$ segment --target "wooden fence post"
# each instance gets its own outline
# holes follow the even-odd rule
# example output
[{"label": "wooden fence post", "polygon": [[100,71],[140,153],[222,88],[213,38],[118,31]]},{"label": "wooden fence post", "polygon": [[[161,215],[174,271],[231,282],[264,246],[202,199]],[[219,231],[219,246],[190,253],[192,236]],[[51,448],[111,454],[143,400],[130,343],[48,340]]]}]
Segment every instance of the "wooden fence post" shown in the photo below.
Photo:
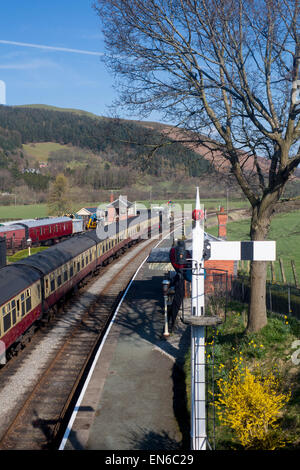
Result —
[{"label": "wooden fence post", "polygon": [[283,261],[280,257],[279,259],[280,269],[281,271],[282,281],[285,285],[286,283],[286,279],[284,270]]},{"label": "wooden fence post", "polygon": [[274,266],[274,262],[273,261],[269,262],[271,263],[271,277],[272,277],[271,281],[274,282],[276,281],[276,278]]},{"label": "wooden fence post", "polygon": [[298,287],[298,282],[296,270],[295,264],[294,260],[291,260],[291,264],[293,272],[295,284],[296,287]]}]

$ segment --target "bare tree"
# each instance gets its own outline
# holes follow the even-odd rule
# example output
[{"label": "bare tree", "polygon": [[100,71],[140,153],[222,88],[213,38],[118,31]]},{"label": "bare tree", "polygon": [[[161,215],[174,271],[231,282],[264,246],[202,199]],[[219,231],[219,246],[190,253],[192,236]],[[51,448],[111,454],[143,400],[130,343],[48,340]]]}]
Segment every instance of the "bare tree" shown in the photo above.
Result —
[{"label": "bare tree", "polygon": [[[94,6],[101,20],[107,48],[106,63],[120,81],[117,85],[120,93],[118,103],[130,110],[140,109],[144,117],[155,111],[160,112],[163,119],[173,122],[181,129],[186,129],[196,144],[205,145],[211,154],[219,155],[230,164],[230,168],[252,207],[252,214],[250,234],[252,240],[263,240],[267,237],[274,208],[282,194],[287,182],[300,162],[299,139],[300,132],[298,95],[300,54],[299,33],[299,0],[98,0]],[[266,263],[253,261],[251,265],[251,297],[248,322],[248,331],[257,331],[267,323],[265,300]],[[255,185],[250,175],[254,172],[256,176]]]}]

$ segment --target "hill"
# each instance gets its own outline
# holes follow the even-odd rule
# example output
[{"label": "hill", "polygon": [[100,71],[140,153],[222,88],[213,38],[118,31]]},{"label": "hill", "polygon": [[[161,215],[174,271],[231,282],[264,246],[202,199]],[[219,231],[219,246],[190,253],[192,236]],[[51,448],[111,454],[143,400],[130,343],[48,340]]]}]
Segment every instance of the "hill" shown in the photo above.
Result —
[{"label": "hill", "polygon": [[[0,146],[1,150],[0,193],[14,192],[21,195],[24,202],[42,203],[46,200],[49,183],[61,172],[67,176],[71,189],[72,200],[79,200],[84,193],[84,201],[107,200],[107,190],[113,190],[127,194],[130,199],[148,199],[149,195],[159,198],[182,198],[189,197],[189,192],[196,183],[190,184],[192,180],[201,178],[203,191],[214,196],[216,191],[211,191],[214,174],[214,168],[205,158],[175,140],[165,139],[161,132],[163,125],[156,123],[143,123],[139,121],[120,120],[96,116],[84,111],[59,108],[43,105],[15,106],[11,107],[1,105],[0,110]],[[11,202],[11,197],[5,195],[0,200],[0,204]],[[223,196],[224,184],[219,187]]]},{"label": "hill", "polygon": [[[220,164],[220,155],[214,155],[204,147],[191,145],[188,136],[180,130],[174,131],[172,127],[161,123],[115,119],[96,115],[80,110],[41,105],[7,106],[0,105],[0,192],[14,192],[22,194],[24,201],[45,202],[49,183],[61,172],[67,176],[71,189],[71,198],[78,201],[84,191],[84,200],[107,200],[107,190],[114,189],[118,192],[122,192],[132,199],[147,199],[151,196],[157,198],[175,198],[179,199],[193,197],[192,191],[195,186],[200,184],[202,197],[222,197],[230,187],[231,196],[241,196],[241,191],[230,175],[229,168]],[[0,203],[8,203],[12,199],[3,197]]]}]

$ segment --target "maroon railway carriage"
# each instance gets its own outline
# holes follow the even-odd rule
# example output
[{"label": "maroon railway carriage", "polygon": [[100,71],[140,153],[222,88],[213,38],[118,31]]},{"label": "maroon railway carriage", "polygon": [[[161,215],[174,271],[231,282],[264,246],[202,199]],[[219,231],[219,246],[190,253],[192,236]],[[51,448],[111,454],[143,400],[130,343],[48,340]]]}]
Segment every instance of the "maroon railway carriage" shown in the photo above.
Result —
[{"label": "maroon railway carriage", "polygon": [[12,225],[6,225],[0,226],[0,237],[4,237],[6,240],[6,247],[8,248],[17,249],[21,249],[22,247],[22,243],[26,238],[25,227],[21,225],[14,224]]},{"label": "maroon railway carriage", "polygon": [[57,217],[55,218],[31,219],[18,221],[17,223],[25,228],[25,232],[26,240],[30,238],[33,245],[38,244],[45,244],[50,241],[60,239],[64,237],[71,236],[73,232],[73,223],[71,218],[67,217]]},{"label": "maroon railway carriage", "polygon": [[[103,237],[98,238],[96,231],[74,236],[65,241],[10,265],[0,268],[0,346],[5,346],[2,351],[13,345],[14,348],[20,346],[27,335],[31,326],[53,308],[57,302],[61,299],[87,275],[96,271],[99,266],[106,262],[107,257],[116,257],[122,248],[144,235],[148,234],[150,220],[146,214],[141,217],[132,218],[128,223],[128,227],[123,230],[114,224],[110,224],[103,232]],[[158,225],[158,216],[154,216],[152,221],[155,229]]]},{"label": "maroon railway carriage", "polygon": [[17,343],[19,339],[37,319],[41,314],[41,293],[40,274],[36,270],[26,266],[21,266],[17,264],[12,264],[0,269],[0,329],[1,351],[10,347],[13,343]]}]

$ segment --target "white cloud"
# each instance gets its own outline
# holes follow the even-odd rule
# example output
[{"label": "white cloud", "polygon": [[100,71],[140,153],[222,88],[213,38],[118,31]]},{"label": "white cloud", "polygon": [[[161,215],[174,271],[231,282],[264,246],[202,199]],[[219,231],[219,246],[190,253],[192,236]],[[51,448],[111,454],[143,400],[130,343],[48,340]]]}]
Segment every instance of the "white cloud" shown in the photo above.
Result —
[{"label": "white cloud", "polygon": [[52,61],[40,59],[36,59],[31,61],[22,63],[15,63],[1,64],[0,62],[0,69],[5,70],[31,70],[43,68],[47,67],[56,68],[60,68],[59,65]]},{"label": "white cloud", "polygon": [[4,40],[0,40],[0,43],[3,44],[13,45],[25,47],[36,48],[46,50],[65,52],[82,54],[89,55],[93,55],[100,56],[104,55],[104,53],[91,51],[75,49],[62,47],[50,46],[27,43],[12,41]]}]

